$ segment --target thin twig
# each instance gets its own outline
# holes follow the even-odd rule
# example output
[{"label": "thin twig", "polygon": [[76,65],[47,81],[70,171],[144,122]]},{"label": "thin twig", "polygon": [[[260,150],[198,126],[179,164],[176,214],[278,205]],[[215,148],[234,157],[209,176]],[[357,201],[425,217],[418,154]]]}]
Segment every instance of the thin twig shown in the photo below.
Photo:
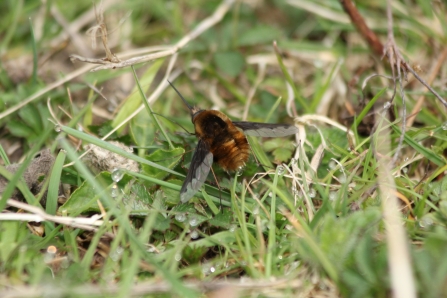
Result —
[{"label": "thin twig", "polygon": [[417,79],[418,80],[439,100],[440,100],[445,107],[447,107],[447,101],[444,100],[428,83],[418,75],[416,71],[407,63],[404,61],[402,64],[406,67],[408,71],[412,73]]},{"label": "thin twig", "polygon": [[375,54],[379,56],[383,56],[383,46],[381,42],[375,33],[369,28],[364,19],[360,14],[354,4],[351,0],[339,0],[343,8],[348,15],[350,17],[351,21],[366,41]]}]

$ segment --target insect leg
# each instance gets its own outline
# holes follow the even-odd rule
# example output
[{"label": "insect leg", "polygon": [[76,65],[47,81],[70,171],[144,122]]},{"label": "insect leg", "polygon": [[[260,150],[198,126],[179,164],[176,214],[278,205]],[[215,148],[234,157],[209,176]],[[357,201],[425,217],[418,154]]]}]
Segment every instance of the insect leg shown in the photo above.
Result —
[{"label": "insect leg", "polygon": [[222,210],[222,203],[221,188],[219,184],[216,176],[214,171],[212,167],[211,166],[211,171],[218,187],[219,191],[220,205],[219,209],[220,209],[221,212]]}]

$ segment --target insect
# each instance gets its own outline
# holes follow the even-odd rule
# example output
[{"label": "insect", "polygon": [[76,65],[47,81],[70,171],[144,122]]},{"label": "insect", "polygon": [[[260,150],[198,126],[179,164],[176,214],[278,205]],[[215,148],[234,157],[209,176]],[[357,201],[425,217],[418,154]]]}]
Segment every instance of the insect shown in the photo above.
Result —
[{"label": "insect", "polygon": [[204,183],[214,162],[227,171],[241,170],[245,166],[250,154],[250,147],[245,135],[263,137],[282,137],[298,133],[298,128],[292,125],[264,123],[241,121],[231,121],[224,113],[214,110],[202,110],[189,104],[169,80],[168,82],[180,97],[190,111],[191,117],[195,130],[195,134],[199,140],[192,159],[187,175],[180,192],[180,198],[183,203],[189,201]]}]

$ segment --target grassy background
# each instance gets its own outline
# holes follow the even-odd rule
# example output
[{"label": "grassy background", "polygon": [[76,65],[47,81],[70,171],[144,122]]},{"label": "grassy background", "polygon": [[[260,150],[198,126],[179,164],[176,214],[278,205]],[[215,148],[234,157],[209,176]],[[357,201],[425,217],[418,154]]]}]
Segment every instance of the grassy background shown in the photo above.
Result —
[{"label": "grassy background", "polygon": [[[104,50],[98,37],[96,50],[92,48],[92,35],[85,32],[96,24],[91,1],[4,1],[0,2],[0,142],[4,164],[23,163],[1,200],[0,243],[0,287],[3,297],[76,297],[150,295],[195,297],[199,294],[238,296],[388,297],[396,290],[390,280],[389,265],[397,258],[389,252],[383,201],[386,196],[379,191],[378,158],[374,150],[382,148],[381,133],[390,128],[390,149],[379,156],[390,162],[397,149],[401,151],[396,163],[389,171],[395,184],[390,193],[398,198],[401,221],[406,233],[417,294],[427,297],[443,297],[446,290],[447,205],[445,169],[446,136],[446,109],[410,74],[403,83],[403,92],[397,94],[390,109],[391,121],[384,120],[382,110],[393,94],[393,81],[373,74],[392,75],[388,63],[373,56],[337,1],[237,1],[219,22],[180,49],[175,61],[170,56],[128,68],[88,72],[84,62],[70,62],[69,55],[104,58]],[[189,113],[172,89],[156,89],[166,84],[166,73],[175,79],[175,85],[190,103],[203,108],[219,108],[233,119],[277,123],[298,123],[301,130],[298,138],[249,139],[262,168],[252,158],[241,177],[214,167],[223,192],[219,192],[213,179],[209,177],[206,188],[187,204],[179,204],[179,190],[198,139],[182,130],[193,131]],[[103,1],[109,47],[122,59],[138,48],[140,55],[174,44],[216,11],[221,1],[134,1]],[[393,1],[394,33],[403,56],[424,78],[433,77],[431,85],[446,99],[445,85],[446,4],[441,1]],[[41,214],[35,209],[7,208],[6,200],[34,153],[43,148],[51,148],[58,157],[43,187],[49,190],[43,207],[29,191],[23,190],[26,203],[45,211],[46,222],[27,222],[26,213]],[[126,171],[123,161],[92,172],[89,168],[96,158],[77,160],[90,143],[138,163],[140,171]],[[356,1],[357,8],[384,43],[387,35],[386,2]],[[419,98],[425,98],[412,126],[406,130],[403,146],[399,147],[403,93],[408,116]],[[147,148],[131,150],[100,140],[142,106],[142,91],[152,103],[144,107],[106,140]],[[105,224],[71,227],[62,217],[88,217],[101,214]],[[370,113],[356,125],[351,110]],[[66,198],[59,197],[59,180],[67,186]],[[275,55],[273,40],[277,43],[281,55]],[[352,135],[336,123],[352,128]],[[151,115],[150,110],[167,118]]]}]

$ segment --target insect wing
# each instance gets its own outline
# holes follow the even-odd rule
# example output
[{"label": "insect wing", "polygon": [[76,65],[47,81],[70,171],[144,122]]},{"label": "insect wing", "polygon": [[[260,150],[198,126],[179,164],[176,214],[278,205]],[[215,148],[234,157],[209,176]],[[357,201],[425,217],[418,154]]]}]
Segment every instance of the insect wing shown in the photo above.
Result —
[{"label": "insect wing", "polygon": [[180,192],[180,198],[182,203],[189,201],[194,195],[198,191],[205,181],[211,168],[213,161],[213,155],[210,151],[209,145],[204,141],[199,139],[199,141],[194,153],[189,170]]},{"label": "insect wing", "polygon": [[234,121],[233,124],[238,127],[242,129],[246,135],[252,136],[263,137],[282,137],[298,133],[298,129],[296,126],[284,124],[262,123],[255,122],[239,121]]}]

